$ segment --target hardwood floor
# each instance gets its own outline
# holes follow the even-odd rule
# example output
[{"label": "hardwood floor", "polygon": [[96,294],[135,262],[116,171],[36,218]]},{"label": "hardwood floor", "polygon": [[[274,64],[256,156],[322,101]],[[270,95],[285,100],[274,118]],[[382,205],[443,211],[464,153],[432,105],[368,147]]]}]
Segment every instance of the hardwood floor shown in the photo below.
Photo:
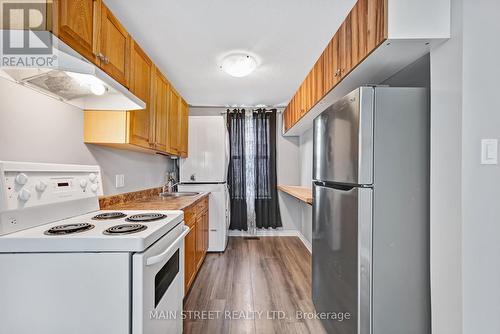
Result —
[{"label": "hardwood floor", "polygon": [[258,240],[250,240],[239,237],[230,237],[226,252],[222,254],[208,254],[185,302],[186,319],[184,321],[184,333],[190,334],[205,333],[211,334],[228,333],[295,333],[299,334],[306,333],[320,334],[325,332],[319,320],[306,320],[297,317],[297,312],[314,312],[311,296],[311,256],[298,237],[262,237]]}]

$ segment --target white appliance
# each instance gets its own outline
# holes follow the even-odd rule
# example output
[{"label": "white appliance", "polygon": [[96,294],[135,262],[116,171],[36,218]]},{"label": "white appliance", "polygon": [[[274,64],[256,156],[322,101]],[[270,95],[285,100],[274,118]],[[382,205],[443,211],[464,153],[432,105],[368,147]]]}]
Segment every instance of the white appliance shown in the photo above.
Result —
[{"label": "white appliance", "polygon": [[98,196],[102,194],[101,172],[98,166],[59,165],[9,162],[0,162],[0,303],[0,320],[2,332],[21,334],[93,333],[120,334],[126,333],[139,334],[182,333],[182,304],[184,293],[184,251],[183,240],[189,229],[183,224],[183,211],[99,211]]},{"label": "white appliance", "polygon": [[224,117],[220,116],[190,116],[188,141],[189,157],[180,160],[180,180],[179,191],[210,192],[209,199],[209,243],[208,252],[223,252],[227,246],[230,217],[230,201],[227,186],[227,174],[229,162],[229,137]]}]

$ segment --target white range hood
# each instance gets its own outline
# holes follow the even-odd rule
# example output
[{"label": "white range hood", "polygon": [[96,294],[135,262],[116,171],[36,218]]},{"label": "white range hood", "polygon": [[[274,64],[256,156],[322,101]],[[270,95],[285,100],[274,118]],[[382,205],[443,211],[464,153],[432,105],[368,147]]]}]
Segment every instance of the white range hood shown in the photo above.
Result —
[{"label": "white range hood", "polygon": [[[20,55],[10,55],[2,54],[2,60],[0,64],[0,76],[85,110],[115,110],[119,111],[145,109],[146,104],[127,89],[99,68],[90,62],[52,34],[48,32],[43,32],[52,42],[50,54],[38,55],[34,54]],[[23,31],[9,32],[12,43],[23,46]],[[0,40],[3,40],[5,30],[0,30]]]}]

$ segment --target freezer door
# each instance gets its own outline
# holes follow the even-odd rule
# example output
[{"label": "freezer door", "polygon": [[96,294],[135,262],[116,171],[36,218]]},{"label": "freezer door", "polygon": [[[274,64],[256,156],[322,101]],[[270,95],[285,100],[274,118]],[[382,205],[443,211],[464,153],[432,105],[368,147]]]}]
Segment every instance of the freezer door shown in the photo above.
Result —
[{"label": "freezer door", "polygon": [[361,87],[346,96],[331,106],[314,120],[314,153],[313,178],[317,180],[350,184],[369,185],[373,183],[373,123],[374,87]]},{"label": "freezer door", "polygon": [[372,188],[331,188],[314,184],[314,189],[312,258],[313,256],[313,299],[316,310],[330,316],[322,322],[328,332],[339,334],[371,334],[371,305],[372,209]]},{"label": "freezer door", "polygon": [[221,183],[226,182],[227,177],[228,157],[228,135],[225,121],[222,116],[189,116],[189,124],[188,157],[180,160],[180,181],[183,183]]}]

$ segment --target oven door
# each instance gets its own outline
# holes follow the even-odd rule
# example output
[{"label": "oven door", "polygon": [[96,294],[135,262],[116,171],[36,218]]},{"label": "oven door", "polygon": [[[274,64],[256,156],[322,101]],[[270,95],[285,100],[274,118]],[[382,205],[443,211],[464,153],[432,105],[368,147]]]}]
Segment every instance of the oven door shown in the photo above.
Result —
[{"label": "oven door", "polygon": [[147,334],[182,333],[182,316],[184,289],[184,237],[189,231],[188,227],[181,223],[142,253],[135,253],[132,258],[133,263],[132,302],[132,334]]}]

